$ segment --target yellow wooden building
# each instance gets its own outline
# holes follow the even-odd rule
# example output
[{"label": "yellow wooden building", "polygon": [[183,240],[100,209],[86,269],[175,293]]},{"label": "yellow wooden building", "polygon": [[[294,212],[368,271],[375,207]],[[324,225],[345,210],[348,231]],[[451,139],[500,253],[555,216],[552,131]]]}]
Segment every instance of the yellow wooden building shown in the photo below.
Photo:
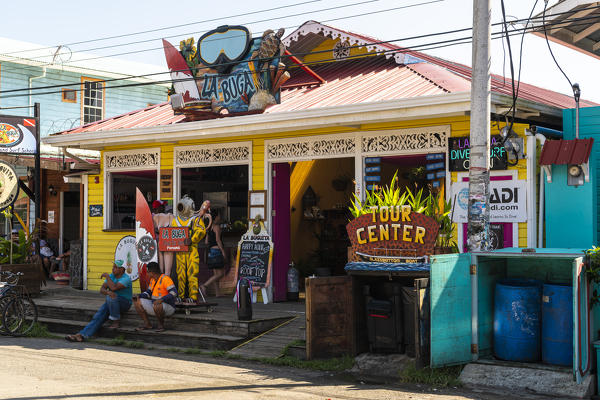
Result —
[{"label": "yellow wooden building", "polygon": [[[188,122],[183,115],[176,115],[168,102],[49,136],[44,142],[58,147],[94,149],[102,151],[100,175],[87,175],[84,180],[84,280],[86,290],[97,290],[101,283],[100,274],[109,270],[119,243],[126,236],[135,235],[132,214],[135,186],[140,187],[150,204],[156,199],[168,200],[174,205],[185,193],[194,198],[197,206],[206,198],[221,207],[230,232],[225,237],[226,247],[233,252],[247,215],[248,191],[266,190],[266,224],[273,237],[276,249],[273,273],[273,298],[283,301],[286,290],[286,271],[291,260],[309,270],[322,252],[342,265],[345,261],[344,210],[352,193],[363,196],[369,185],[386,183],[397,170],[401,185],[414,182],[416,173],[426,180],[431,154],[442,155],[443,166],[432,171],[439,174],[431,178],[448,199],[452,198],[452,186],[464,181],[469,172],[452,171],[449,144],[453,138],[469,137],[470,86],[471,68],[367,37],[309,21],[283,39],[287,49],[301,60],[301,65],[289,63],[291,78],[281,90],[281,103],[270,107],[264,113]],[[569,97],[522,83],[516,107],[517,122],[512,127],[519,137],[514,141],[521,149],[509,155],[509,167],[491,172],[492,179],[521,185],[526,192],[520,217],[501,222],[505,246],[534,247],[537,242],[537,143],[534,136],[525,134],[532,124],[560,128],[562,108],[574,106]],[[511,106],[510,80],[492,76],[492,135],[500,134],[505,124],[503,116]],[[455,239],[462,250],[464,242],[464,225],[459,222]],[[221,284],[222,289],[232,289],[231,273]],[[336,266],[331,273],[343,273]]]}]

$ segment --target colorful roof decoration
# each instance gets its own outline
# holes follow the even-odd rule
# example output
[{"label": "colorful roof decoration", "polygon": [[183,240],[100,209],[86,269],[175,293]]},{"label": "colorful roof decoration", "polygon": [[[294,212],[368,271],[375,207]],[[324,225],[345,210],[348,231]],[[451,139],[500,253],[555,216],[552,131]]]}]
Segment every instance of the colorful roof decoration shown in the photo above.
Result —
[{"label": "colorful roof decoration", "polygon": [[544,145],[541,152],[539,164],[542,165],[562,165],[573,164],[580,165],[588,162],[594,141],[592,137],[587,139],[557,140],[547,140]]}]

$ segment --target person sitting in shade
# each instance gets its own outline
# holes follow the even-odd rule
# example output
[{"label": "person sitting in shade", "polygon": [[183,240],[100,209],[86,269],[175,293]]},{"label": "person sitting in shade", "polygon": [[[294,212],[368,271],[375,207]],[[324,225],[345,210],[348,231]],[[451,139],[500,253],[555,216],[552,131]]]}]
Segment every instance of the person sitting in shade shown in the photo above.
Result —
[{"label": "person sitting in shade", "polygon": [[147,264],[147,271],[150,278],[150,282],[147,290],[134,298],[134,304],[136,311],[143,320],[145,324],[135,329],[138,331],[153,329],[153,327],[149,320],[149,315],[156,316],[158,323],[156,332],[161,332],[165,330],[164,323],[164,318],[174,314],[175,310],[175,301],[177,297],[177,291],[174,283],[170,277],[165,274],[161,274],[160,265],[154,261]]},{"label": "person sitting in shade", "polygon": [[115,260],[113,264],[111,275],[105,272],[100,277],[105,279],[99,292],[107,296],[104,303],[96,313],[91,322],[86,325],[81,331],[73,335],[66,335],[65,340],[73,342],[82,342],[88,339],[95,334],[106,321],[110,319],[112,322],[109,328],[114,329],[118,328],[120,323],[121,315],[128,311],[132,303],[132,283],[130,277],[126,274],[123,260]]}]

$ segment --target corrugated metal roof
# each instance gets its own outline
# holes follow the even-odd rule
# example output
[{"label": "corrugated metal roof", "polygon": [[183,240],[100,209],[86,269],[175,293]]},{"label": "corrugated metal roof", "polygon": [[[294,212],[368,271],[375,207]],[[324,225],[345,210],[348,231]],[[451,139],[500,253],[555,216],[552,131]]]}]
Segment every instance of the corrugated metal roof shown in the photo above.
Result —
[{"label": "corrugated metal roof", "polygon": [[539,165],[550,165],[554,164],[558,165],[575,164],[579,165],[587,162],[591,153],[594,139],[592,137],[587,139],[559,140],[547,140],[544,145],[540,157]]}]

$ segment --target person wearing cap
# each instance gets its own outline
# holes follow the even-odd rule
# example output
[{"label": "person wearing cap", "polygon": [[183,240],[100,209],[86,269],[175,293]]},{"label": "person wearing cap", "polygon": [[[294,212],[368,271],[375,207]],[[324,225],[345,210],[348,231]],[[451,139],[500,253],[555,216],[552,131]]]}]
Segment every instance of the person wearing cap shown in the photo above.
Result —
[{"label": "person wearing cap", "polygon": [[130,277],[126,274],[123,260],[114,260],[111,275],[105,272],[100,276],[105,280],[100,289],[100,293],[106,295],[106,299],[104,303],[96,313],[90,322],[79,332],[73,335],[66,335],[65,340],[75,342],[82,342],[88,339],[96,333],[107,320],[111,320],[112,322],[109,328],[115,329],[119,327],[120,320],[122,314],[129,310],[132,304],[132,283]]}]

